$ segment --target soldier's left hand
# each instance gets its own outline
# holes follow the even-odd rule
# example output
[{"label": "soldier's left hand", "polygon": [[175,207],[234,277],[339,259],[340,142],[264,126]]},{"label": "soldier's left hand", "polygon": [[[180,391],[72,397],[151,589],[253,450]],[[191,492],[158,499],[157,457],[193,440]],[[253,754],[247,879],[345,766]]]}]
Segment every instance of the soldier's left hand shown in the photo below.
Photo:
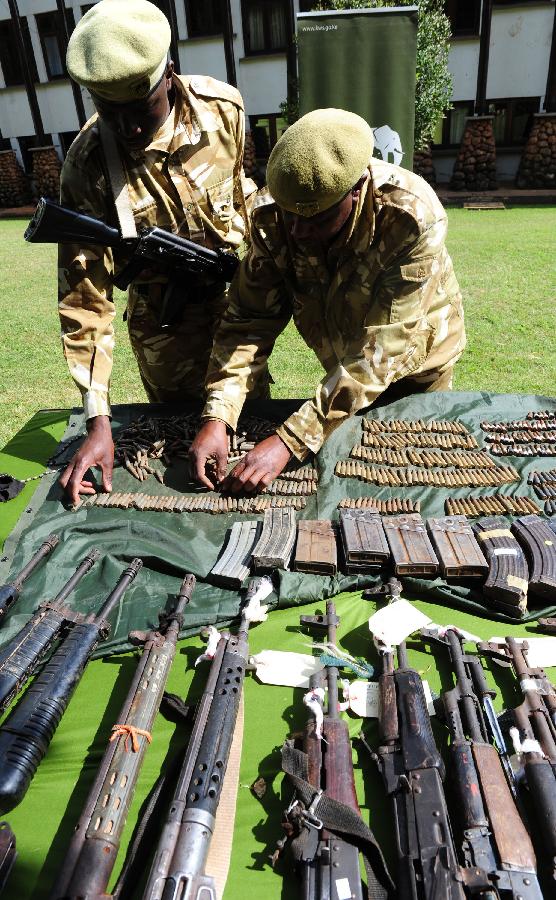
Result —
[{"label": "soldier's left hand", "polygon": [[220,485],[220,490],[224,493],[236,494],[241,492],[254,493],[263,489],[271,483],[283,470],[292,456],[291,452],[278,435],[273,435],[257,444],[232,470]]}]

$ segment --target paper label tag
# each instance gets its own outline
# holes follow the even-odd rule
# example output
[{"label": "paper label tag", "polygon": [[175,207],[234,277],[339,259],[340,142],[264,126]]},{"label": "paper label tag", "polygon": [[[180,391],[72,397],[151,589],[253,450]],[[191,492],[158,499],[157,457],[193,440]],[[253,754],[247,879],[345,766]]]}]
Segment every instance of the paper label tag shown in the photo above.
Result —
[{"label": "paper label tag", "polygon": [[[355,714],[361,718],[378,718],[379,714],[379,685],[377,681],[361,681],[357,680],[349,684],[349,707]],[[432,695],[427,681],[423,681],[423,685],[429,714],[434,716],[435,712]]]},{"label": "paper label tag", "polygon": [[429,624],[432,620],[403,598],[401,598],[377,611],[369,620],[369,629],[376,639],[388,646],[399,645],[412,633]]},{"label": "paper label tag", "polygon": [[337,895],[338,900],[351,900],[352,896],[352,892],[350,886],[349,880],[346,878],[340,878],[335,880],[336,889]]},{"label": "paper label tag", "polygon": [[496,548],[492,550],[493,556],[518,556],[520,552],[517,548]]},{"label": "paper label tag", "polygon": [[310,676],[321,670],[325,667],[318,657],[291,652],[268,650],[264,650],[250,658],[250,662],[256,666],[256,675],[263,684],[308,688]]},{"label": "paper label tag", "polygon": [[[542,668],[556,666],[556,637],[548,637],[528,638],[514,638],[518,643],[522,643],[524,640],[528,642],[527,658],[530,668]],[[490,641],[503,644],[505,643],[504,638],[498,637],[492,637]]]}]

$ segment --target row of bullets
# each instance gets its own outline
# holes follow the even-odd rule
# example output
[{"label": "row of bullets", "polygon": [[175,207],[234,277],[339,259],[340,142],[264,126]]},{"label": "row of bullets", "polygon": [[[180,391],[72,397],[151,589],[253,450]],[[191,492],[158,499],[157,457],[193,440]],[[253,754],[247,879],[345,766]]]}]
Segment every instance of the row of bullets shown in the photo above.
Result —
[{"label": "row of bullets", "polygon": [[416,501],[406,498],[393,498],[386,500],[381,500],[371,497],[360,497],[356,498],[344,498],[338,504],[337,509],[370,509],[381,514],[391,514],[420,512],[421,505],[420,501]]},{"label": "row of bullets", "polygon": [[546,420],[552,419],[556,422],[556,412],[547,410],[542,411],[531,411],[526,414],[526,420],[535,419],[547,421]]},{"label": "row of bullets", "polygon": [[537,497],[542,500],[549,499],[556,499],[556,484],[545,483],[541,485],[537,484],[533,485],[533,488]]},{"label": "row of bullets", "polygon": [[317,492],[317,482],[313,480],[307,481],[287,480],[278,478],[264,489],[263,493],[276,495],[299,496],[308,496]]},{"label": "row of bullets", "polygon": [[527,482],[530,484],[556,484],[556,469],[551,469],[546,471],[533,471],[528,475]]},{"label": "row of bullets", "polygon": [[427,422],[423,420],[397,420],[399,419],[387,420],[367,419],[363,418],[362,423],[363,431],[374,433],[394,432],[399,433],[413,432],[418,433],[428,432],[458,434],[469,434],[468,428],[458,421],[438,420],[432,420]]},{"label": "row of bullets", "polygon": [[480,423],[482,430],[488,433],[493,433],[506,434],[515,431],[524,431],[551,430],[556,428],[556,414],[536,415],[527,414],[526,420],[518,420],[498,422],[492,422],[484,421]]},{"label": "row of bullets", "polygon": [[547,516],[552,516],[556,515],[556,500],[546,500],[544,507],[544,511]]},{"label": "row of bullets", "polygon": [[423,485],[441,487],[476,486],[495,486],[520,480],[519,474],[513,466],[502,466],[491,469],[440,470],[379,468],[373,465],[366,465],[356,460],[339,460],[335,468],[335,474],[340,477],[348,477],[380,485],[393,486],[414,486]]},{"label": "row of bullets", "polygon": [[410,447],[475,450],[479,448],[478,441],[471,435],[431,433],[427,434],[413,433],[398,434],[394,433],[384,434],[377,434],[363,431],[361,440],[364,446],[379,448],[400,449],[406,449]]},{"label": "row of bullets", "polygon": [[410,448],[406,450],[396,450],[378,449],[357,445],[352,448],[350,455],[354,458],[381,465],[389,465],[401,467],[409,465],[423,466],[428,468],[437,467],[487,468],[497,467],[496,461],[483,451],[420,451]]},{"label": "row of bullets", "polygon": [[445,502],[445,510],[447,515],[464,515],[470,517],[477,517],[485,515],[510,514],[520,515],[533,514],[538,514],[540,510],[536,503],[526,496],[510,496],[502,494],[493,494],[462,499],[452,498],[447,498]]},{"label": "row of bullets", "polygon": [[556,456],[556,443],[520,443],[504,444],[497,442],[490,444],[489,450],[493,455],[502,456],[513,456],[534,457],[538,456],[547,457]]},{"label": "row of bullets", "polygon": [[306,497],[280,497],[260,496],[249,498],[223,497],[211,495],[185,496],[152,496],[141,493],[123,492],[95,494],[85,500],[81,505],[87,507],[100,507],[124,509],[135,509],[145,511],[188,512],[203,512],[217,514],[233,512],[250,513],[264,512],[266,509],[291,507],[296,510],[304,509],[306,505]]},{"label": "row of bullets", "polygon": [[289,480],[308,481],[318,482],[318,474],[317,469],[311,466],[303,466],[296,469],[291,469],[286,468],[283,472],[283,476]]},{"label": "row of bullets", "polygon": [[556,442],[556,430],[549,430],[543,431],[539,429],[531,429],[527,431],[509,431],[502,434],[486,434],[485,439],[489,443],[511,444],[515,443],[520,444],[547,443],[552,443]]}]

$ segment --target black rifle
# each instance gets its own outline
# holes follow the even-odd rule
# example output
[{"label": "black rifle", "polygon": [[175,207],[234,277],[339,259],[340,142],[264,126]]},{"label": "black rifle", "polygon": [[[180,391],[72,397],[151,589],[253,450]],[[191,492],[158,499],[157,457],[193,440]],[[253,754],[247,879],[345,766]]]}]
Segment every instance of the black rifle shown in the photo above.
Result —
[{"label": "black rifle", "polygon": [[[183,295],[187,296],[188,281],[198,278],[212,285],[231,281],[239,264],[239,259],[235,254],[222,249],[212,250],[158,227],[142,228],[137,238],[124,239],[116,229],[95,218],[61,206],[43,197],[39,201],[36,211],[25,232],[24,239],[30,242],[73,243],[93,244],[118,248],[132,257],[113,279],[115,286],[123,290],[145,269],[154,268],[167,274],[171,280],[185,278],[185,284],[179,288]],[[161,326],[166,326],[176,321],[175,310],[168,309],[172,304],[173,285],[169,285],[169,289],[163,301],[160,322]]]},{"label": "black rifle", "polygon": [[8,706],[58,639],[64,627],[82,621],[83,616],[66,607],[64,602],[80,580],[91,568],[99,558],[101,551],[94,549],[89,552],[54,600],[42,603],[29,621],[6,645],[0,653],[0,713]]},{"label": "black rifle", "polygon": [[[306,726],[302,750],[297,748],[294,740],[287,740],[282,750],[282,766],[295,788],[295,796],[286,813],[286,819],[295,836],[290,845],[291,852],[303,879],[303,900],[318,900],[343,896],[358,900],[365,896],[360,874],[359,853],[363,854],[370,898],[387,898],[392,896],[393,885],[380,850],[372,833],[361,817],[355,789],[350,736],[347,724],[338,713],[338,674],[336,666],[330,665],[311,679],[310,701],[321,706],[325,682],[328,689],[327,703],[320,730],[315,715],[311,715]],[[302,624],[326,630],[330,646],[336,644],[336,629],[339,622],[333,601],[326,602],[326,615],[300,616]]]},{"label": "black rifle", "polygon": [[51,534],[41,546],[31,559],[19,573],[13,581],[0,587],[0,625],[2,624],[6,613],[13,604],[19,597],[22,586],[24,582],[57,545],[59,541],[59,537],[55,534]]},{"label": "black rifle", "polygon": [[[143,895],[144,900],[194,900],[217,900],[214,879],[204,871],[215,825],[215,818],[223,785],[242,693],[242,687],[249,655],[248,640],[249,622],[243,612],[237,636],[221,636],[211,667],[206,686],[197,710],[195,721],[175,791],[161,835]],[[254,579],[250,584],[247,593],[246,606],[260,584],[262,579]]]},{"label": "black rifle", "polygon": [[556,879],[556,694],[543,669],[530,667],[527,658],[528,645],[526,641],[519,642],[508,636],[503,643],[479,643],[479,651],[492,658],[502,665],[512,666],[519,683],[523,698],[522,703],[510,711],[510,717],[519,734],[515,749],[523,761],[523,769],[539,827],[537,829],[549,857],[550,875]]},{"label": "black rifle", "polygon": [[451,739],[449,753],[454,799],[452,822],[459,833],[460,859],[463,864],[464,882],[470,894],[489,900],[543,900],[536,872],[536,860],[530,837],[520,816],[497,750],[491,743],[481,708],[470,677],[462,647],[463,640],[453,628],[448,628],[443,638],[424,629],[421,633],[426,640],[441,645],[448,651],[456,679],[456,686],[443,693],[438,709],[442,709]]},{"label": "black rifle", "polygon": [[434,740],[423,684],[420,675],[408,665],[406,647],[404,642],[398,648],[398,667],[394,668],[393,652],[381,648],[383,671],[379,679],[379,725],[380,745],[373,757],[377,763],[393,806],[397,852],[397,887],[400,900],[461,900],[465,897],[463,872],[458,862],[444,790],[445,767]]},{"label": "black rifle", "polygon": [[74,626],[58,647],[39,675],[0,727],[0,811],[5,812],[10,810],[22,800],[36,771],[48,748],[54,733],[81,678],[85,668],[99,640],[108,636],[110,625],[104,620],[118,602],[143,564],[140,559],[134,559],[121,576],[115,588],[105,601],[97,615],[92,614]]},{"label": "black rifle", "polygon": [[[61,870],[50,895],[52,899],[106,896],[107,886],[119,849],[121,837],[154,720],[158,710],[175,653],[178,636],[183,620],[183,611],[190,599],[195,585],[195,577],[189,573],[183,580],[174,611],[170,614],[160,614],[161,628],[144,633],[132,632],[130,638],[134,644],[143,644],[143,650],[125,701],[113,730],[117,733],[110,739],[72,839]],[[132,752],[128,747],[131,740]]]}]

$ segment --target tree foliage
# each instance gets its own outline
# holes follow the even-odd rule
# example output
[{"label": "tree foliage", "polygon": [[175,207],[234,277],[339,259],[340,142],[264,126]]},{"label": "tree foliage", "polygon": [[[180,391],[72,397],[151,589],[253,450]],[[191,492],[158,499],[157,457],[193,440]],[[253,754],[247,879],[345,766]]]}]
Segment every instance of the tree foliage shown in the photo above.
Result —
[{"label": "tree foliage", "polygon": [[448,60],[450,33],[450,22],[444,12],[444,0],[324,0],[314,5],[313,10],[332,10],[419,5],[417,44],[416,91],[415,102],[415,135],[414,144],[415,150],[423,149],[432,138],[439,121],[447,110],[451,108],[452,79],[448,69]]}]

